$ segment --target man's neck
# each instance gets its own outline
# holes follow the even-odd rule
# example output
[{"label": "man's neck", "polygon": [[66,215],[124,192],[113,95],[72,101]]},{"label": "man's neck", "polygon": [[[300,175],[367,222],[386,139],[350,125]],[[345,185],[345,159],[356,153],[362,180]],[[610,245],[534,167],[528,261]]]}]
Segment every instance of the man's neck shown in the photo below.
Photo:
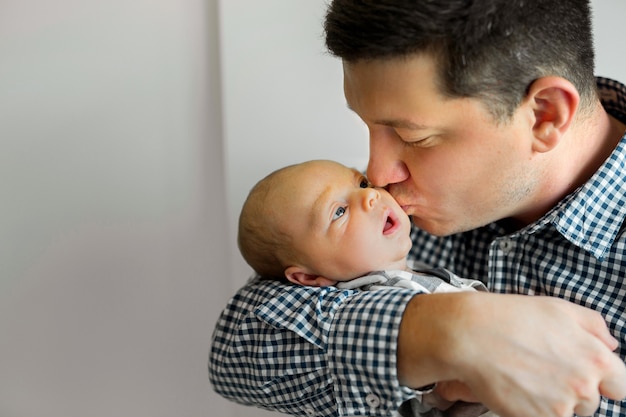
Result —
[{"label": "man's neck", "polygon": [[571,144],[572,148],[570,152],[577,162],[572,168],[579,167],[577,171],[574,171],[573,181],[570,192],[587,182],[612,153],[624,135],[626,129],[626,125],[608,114],[599,103],[591,117],[579,122],[576,134]]}]

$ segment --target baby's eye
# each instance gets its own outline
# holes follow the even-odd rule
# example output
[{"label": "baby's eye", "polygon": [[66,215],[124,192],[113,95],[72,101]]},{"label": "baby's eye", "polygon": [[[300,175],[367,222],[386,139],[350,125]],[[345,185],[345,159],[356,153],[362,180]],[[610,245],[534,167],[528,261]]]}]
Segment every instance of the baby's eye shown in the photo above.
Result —
[{"label": "baby's eye", "polygon": [[370,187],[370,183],[369,182],[366,178],[362,178],[359,185],[360,188],[366,188]]},{"label": "baby's eye", "polygon": [[335,212],[332,219],[333,221],[338,219],[344,215],[346,211],[346,207],[339,207]]}]

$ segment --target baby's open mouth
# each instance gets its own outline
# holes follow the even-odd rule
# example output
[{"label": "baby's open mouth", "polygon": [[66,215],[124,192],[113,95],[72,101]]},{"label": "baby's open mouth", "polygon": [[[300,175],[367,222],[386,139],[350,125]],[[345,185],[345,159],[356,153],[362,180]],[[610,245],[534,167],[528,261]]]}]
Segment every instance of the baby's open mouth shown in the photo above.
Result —
[{"label": "baby's open mouth", "polygon": [[391,212],[386,218],[385,224],[383,230],[383,234],[388,234],[394,231],[397,222],[396,221]]}]

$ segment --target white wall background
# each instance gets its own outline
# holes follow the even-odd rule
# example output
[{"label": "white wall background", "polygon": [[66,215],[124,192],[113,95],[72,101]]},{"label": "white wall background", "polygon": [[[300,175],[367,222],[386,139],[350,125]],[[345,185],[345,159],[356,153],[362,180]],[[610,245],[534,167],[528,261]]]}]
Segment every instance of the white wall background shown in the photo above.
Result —
[{"label": "white wall background", "polygon": [[[261,176],[282,165],[310,158],[331,158],[362,167],[367,160],[367,140],[361,123],[344,107],[340,63],[324,53],[321,24],[325,0],[0,0],[0,417],[211,416],[261,417],[275,414],[229,404],[211,391],[205,370],[211,329],[224,303],[249,273],[234,247],[235,219],[247,191]],[[626,15],[626,1],[595,0],[599,74],[626,80],[626,58],[618,48],[622,15]]]}]

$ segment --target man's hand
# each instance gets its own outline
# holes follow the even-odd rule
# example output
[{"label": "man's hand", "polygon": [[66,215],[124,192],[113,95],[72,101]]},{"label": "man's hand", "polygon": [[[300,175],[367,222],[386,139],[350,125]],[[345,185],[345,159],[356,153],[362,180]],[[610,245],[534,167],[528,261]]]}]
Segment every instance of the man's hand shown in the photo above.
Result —
[{"label": "man's hand", "polygon": [[437,392],[449,401],[461,400],[481,402],[501,417],[552,416],[591,415],[598,408],[600,395],[617,400],[626,398],[626,364],[613,352],[618,342],[610,334],[602,317],[596,312],[557,298],[546,297],[463,292],[465,293],[419,295],[414,297],[407,307],[402,321],[398,345],[398,370],[401,383],[415,388],[437,381],[459,381],[459,383],[446,383]]}]

